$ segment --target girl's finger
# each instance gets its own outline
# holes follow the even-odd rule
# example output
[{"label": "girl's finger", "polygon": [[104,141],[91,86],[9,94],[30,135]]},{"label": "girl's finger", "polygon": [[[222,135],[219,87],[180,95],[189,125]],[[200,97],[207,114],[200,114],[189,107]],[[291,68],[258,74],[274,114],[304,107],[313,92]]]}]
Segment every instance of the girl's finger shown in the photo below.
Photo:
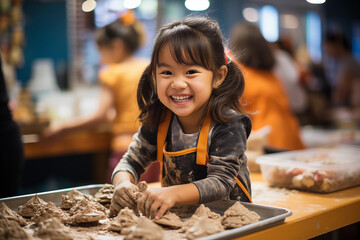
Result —
[{"label": "girl's finger", "polygon": [[130,206],[128,207],[133,206],[131,207],[136,206],[136,204],[134,200],[130,197],[128,196],[130,195],[124,194],[122,197],[123,201],[126,202],[127,206]]},{"label": "girl's finger", "polygon": [[167,205],[166,204],[162,204],[155,217],[155,219],[160,219],[168,209]]},{"label": "girl's finger", "polygon": [[135,192],[139,192],[138,188],[137,187],[136,185],[135,188],[136,189],[130,188],[126,189],[126,191],[125,191],[129,199],[131,199],[131,203],[132,201],[135,206],[136,202],[136,197]]},{"label": "girl's finger", "polygon": [[155,201],[151,206],[150,211],[150,216],[151,218],[155,218],[155,216],[158,210],[161,206],[161,203],[159,201]]},{"label": "girl's finger", "polygon": [[122,207],[115,201],[113,200],[112,199],[110,207],[110,211],[114,212],[112,211],[118,212],[120,211]]},{"label": "girl's finger", "polygon": [[122,193],[117,192],[117,194],[113,197],[113,201],[114,199],[122,208],[127,207],[131,208],[135,206],[136,206],[134,201],[130,199],[130,197],[124,192],[120,192]]}]

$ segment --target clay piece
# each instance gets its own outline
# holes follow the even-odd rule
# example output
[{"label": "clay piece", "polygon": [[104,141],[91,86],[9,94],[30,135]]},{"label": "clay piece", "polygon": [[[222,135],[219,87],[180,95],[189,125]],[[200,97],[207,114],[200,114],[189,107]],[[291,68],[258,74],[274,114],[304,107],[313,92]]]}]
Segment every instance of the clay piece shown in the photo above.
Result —
[{"label": "clay piece", "polygon": [[98,202],[106,206],[110,204],[114,193],[114,186],[111,184],[105,184],[105,186],[100,189],[99,190],[94,196],[94,201]]},{"label": "clay piece", "polygon": [[187,219],[191,217],[194,213],[198,207],[199,206],[193,205],[187,205],[185,206],[175,206],[169,209],[170,212],[174,213],[180,217],[182,219]]},{"label": "clay piece", "polygon": [[9,220],[5,218],[1,218],[0,221],[0,239],[5,240],[28,240],[32,239],[31,235],[26,232],[20,225],[17,221],[15,221]]},{"label": "clay piece", "polygon": [[27,223],[25,219],[20,215],[16,212],[12,210],[3,202],[2,202],[0,206],[0,219],[5,218],[9,220],[18,222],[21,226],[23,226],[27,225]]},{"label": "clay piece", "polygon": [[39,208],[42,206],[46,205],[46,202],[40,198],[39,198],[37,194],[33,197],[24,205],[19,206],[18,211],[19,214],[24,217],[30,218],[34,216],[38,208]]},{"label": "clay piece", "polygon": [[93,199],[91,198],[93,197],[82,193],[75,189],[74,189],[70,191],[65,195],[62,195],[61,204],[60,203],[60,208],[65,209],[69,209],[76,205],[76,203],[77,203],[85,198],[85,199],[89,200]]},{"label": "clay piece", "polygon": [[137,184],[137,185],[139,189],[139,193],[140,192],[144,193],[147,189],[147,185],[146,181],[142,181]]},{"label": "clay piece", "polygon": [[201,204],[196,210],[194,214],[195,215],[201,217],[201,216],[205,216],[211,219],[219,219],[221,216],[217,213],[213,212],[207,207],[203,204]]},{"label": "clay piece", "polygon": [[154,222],[147,218],[142,216],[141,218],[140,216],[140,222],[134,226],[130,233],[124,237],[124,240],[163,240],[164,238],[164,230],[158,225],[154,223]]},{"label": "clay piece", "polygon": [[139,192],[135,192],[135,199],[133,200],[138,201],[142,196],[143,198],[145,191],[146,193],[147,187],[147,183],[144,181],[142,181],[138,183],[137,186],[139,190]]},{"label": "clay piece", "polygon": [[171,228],[172,229],[178,229],[182,227],[183,222],[181,221],[180,217],[175,214],[168,211],[159,219],[153,219],[154,222],[160,225]]},{"label": "clay piece", "polygon": [[136,224],[140,221],[140,219],[134,212],[134,211],[126,207],[126,208],[120,210],[120,211],[117,216],[110,221],[110,223],[109,230],[116,231],[120,231],[120,232],[125,228],[131,227],[132,226]]},{"label": "clay piece", "polygon": [[202,237],[203,237],[217,233],[222,232],[225,230],[224,228],[219,221],[215,219],[211,219],[205,216],[197,217],[199,216],[193,215],[194,220],[195,218],[194,225],[189,228],[186,232],[186,238],[191,239],[189,240],[196,239]]},{"label": "clay piece", "polygon": [[46,205],[42,206],[39,207],[35,214],[31,219],[33,221],[38,224],[41,222],[45,221],[46,219],[53,218],[57,218],[62,222],[68,222],[69,220],[68,216],[60,209],[56,207],[56,206],[53,202],[49,201]]},{"label": "clay piece", "polygon": [[70,221],[72,224],[87,223],[93,223],[106,218],[106,208],[100,204],[99,203],[90,201],[84,198],[84,199],[79,202],[73,207],[70,210]]},{"label": "clay piece", "polygon": [[224,215],[221,221],[222,225],[227,229],[235,228],[250,224],[256,222],[260,220],[260,216],[255,212],[248,209],[243,205],[239,202],[236,202],[224,212]]},{"label": "clay piece", "polygon": [[61,240],[70,240],[74,239],[74,237],[70,229],[60,222],[58,218],[51,218],[39,223],[39,227],[34,231],[34,236],[38,237],[42,239]]},{"label": "clay piece", "polygon": [[139,194],[136,196],[138,196],[136,201],[137,207],[136,212],[138,215],[142,214],[143,216],[147,216],[146,212],[145,211],[145,204],[147,199],[147,195],[145,194]]},{"label": "clay piece", "polygon": [[144,211],[143,206],[145,206],[145,203],[147,199],[147,195],[145,193],[147,189],[147,183],[144,181],[142,181],[138,183],[137,186],[139,190],[140,191],[135,193],[135,197],[134,199],[137,205],[135,210],[134,208],[134,210],[137,215],[144,214],[142,215],[146,216],[146,214]]},{"label": "clay piece", "polygon": [[204,217],[211,219],[216,220],[220,222],[221,220],[221,216],[218,214],[214,212],[213,212],[207,207],[203,204],[201,204],[195,211],[195,212],[187,221],[183,223],[182,230],[181,228],[180,232],[185,232],[197,222],[199,218]]}]

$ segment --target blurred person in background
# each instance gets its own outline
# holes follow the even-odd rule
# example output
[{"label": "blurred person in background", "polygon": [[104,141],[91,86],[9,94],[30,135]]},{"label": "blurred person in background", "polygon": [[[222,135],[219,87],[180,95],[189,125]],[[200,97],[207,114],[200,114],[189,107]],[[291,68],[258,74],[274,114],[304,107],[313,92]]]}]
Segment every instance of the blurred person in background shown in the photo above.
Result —
[{"label": "blurred person in background", "polygon": [[0,198],[8,197],[17,195],[20,184],[24,163],[24,154],[23,145],[19,128],[15,121],[13,120],[11,112],[9,108],[9,97],[8,97],[2,65],[2,60],[0,55],[0,167],[1,171],[0,178]]},{"label": "blurred person in background", "polygon": [[245,81],[245,89],[243,97],[240,101],[245,101],[246,108],[252,115],[250,116],[253,124],[253,130],[256,131],[266,126],[271,126],[271,131],[268,137],[268,147],[280,150],[290,150],[303,149],[304,147],[300,136],[298,119],[292,113],[288,99],[283,86],[273,70],[276,62],[273,52],[269,44],[262,35],[258,27],[252,24],[246,23],[238,23],[232,30],[230,37],[230,45],[234,60],[238,63],[241,69],[244,73]]},{"label": "blurred person in background", "polygon": [[[359,95],[360,89],[360,66],[353,56],[351,52],[351,48],[345,36],[340,33],[336,33],[328,32],[325,37],[325,45],[326,55],[325,57],[329,58],[324,64],[325,70],[330,77],[332,88],[332,94],[331,94],[333,106],[337,107],[341,106],[348,107],[360,107],[360,99]],[[333,65],[329,64],[333,63]]]},{"label": "blurred person in background", "polygon": [[[52,126],[44,132],[44,138],[53,138],[59,135],[75,130],[93,127],[101,123],[112,120],[112,126],[113,136],[111,149],[112,155],[109,160],[107,176],[107,182],[111,182],[110,177],[113,169],[126,151],[129,145],[132,141],[132,137],[139,127],[139,122],[137,118],[140,113],[137,104],[137,86],[143,72],[149,63],[147,59],[139,58],[133,55],[144,43],[144,29],[142,23],[136,19],[134,12],[130,10],[112,23],[96,30],[95,34],[95,38],[98,48],[100,54],[101,64],[106,65],[100,70],[98,75],[101,87],[100,97],[98,110],[91,116],[74,120],[63,124],[59,126]],[[144,179],[148,182],[158,181],[159,171],[154,165],[153,167],[152,174]]]},{"label": "blurred person in background", "polygon": [[[289,101],[291,109],[296,116],[304,114],[307,109],[307,105],[308,101],[307,96],[305,89],[300,80],[300,70],[298,64],[291,53],[293,53],[291,49],[285,49],[284,43],[283,39],[280,39],[272,45],[276,62],[274,67],[274,71],[277,76],[280,80],[283,85]],[[288,46],[287,48],[292,47]]]}]

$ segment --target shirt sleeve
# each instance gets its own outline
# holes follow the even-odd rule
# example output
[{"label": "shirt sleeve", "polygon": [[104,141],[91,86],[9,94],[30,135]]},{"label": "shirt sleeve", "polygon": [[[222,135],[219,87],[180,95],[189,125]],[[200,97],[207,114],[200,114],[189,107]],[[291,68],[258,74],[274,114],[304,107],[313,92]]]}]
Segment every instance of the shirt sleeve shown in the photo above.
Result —
[{"label": "shirt sleeve", "polygon": [[112,178],[117,172],[122,171],[126,171],[132,174],[137,183],[141,175],[145,171],[146,167],[150,165],[151,162],[156,160],[157,158],[156,132],[151,131],[141,126],[139,130],[133,137],[134,141],[130,145],[127,152],[124,155],[115,168],[112,174]]},{"label": "shirt sleeve", "polygon": [[[236,177],[238,176],[240,171],[248,171],[247,166],[245,170],[241,168],[246,160],[244,153],[246,149],[246,142],[251,130],[251,121],[246,115],[237,115],[226,124],[215,124],[211,138],[211,143],[209,149],[209,162],[207,165],[207,177],[203,179],[193,182],[199,190],[200,196],[200,203],[204,203],[227,198],[233,189],[236,183]],[[242,176],[248,176],[248,174],[240,174]],[[246,178],[246,182],[250,182],[250,180]]]}]

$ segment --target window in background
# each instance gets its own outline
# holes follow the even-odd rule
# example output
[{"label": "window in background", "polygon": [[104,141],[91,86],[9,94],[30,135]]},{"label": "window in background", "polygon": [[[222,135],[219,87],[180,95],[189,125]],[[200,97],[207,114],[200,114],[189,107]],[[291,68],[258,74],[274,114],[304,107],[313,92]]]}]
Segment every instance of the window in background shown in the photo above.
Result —
[{"label": "window in background", "polygon": [[352,45],[353,54],[354,56],[360,64],[360,23],[358,22],[353,24]]},{"label": "window in background", "polygon": [[263,35],[266,40],[270,42],[274,42],[278,40],[279,34],[279,18],[277,9],[275,7],[268,5],[264,5],[260,10],[260,28]]},{"label": "window in background", "polygon": [[319,15],[315,12],[310,11],[306,15],[306,44],[308,51],[308,53],[312,61],[316,63],[320,63],[322,57],[321,50],[321,36],[322,32],[321,27],[321,20]]}]

